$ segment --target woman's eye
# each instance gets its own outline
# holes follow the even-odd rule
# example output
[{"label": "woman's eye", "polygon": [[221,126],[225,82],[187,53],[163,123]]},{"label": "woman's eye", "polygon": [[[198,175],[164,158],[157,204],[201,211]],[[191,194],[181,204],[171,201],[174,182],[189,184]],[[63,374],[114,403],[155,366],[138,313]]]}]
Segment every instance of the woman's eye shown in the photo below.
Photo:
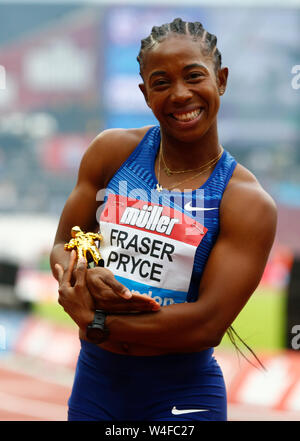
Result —
[{"label": "woman's eye", "polygon": [[167,84],[167,80],[163,79],[159,79],[155,81],[152,85],[152,87],[166,86],[165,85]]},{"label": "woman's eye", "polygon": [[190,73],[188,76],[188,79],[192,79],[193,80],[198,79],[204,76],[203,73],[199,72],[192,72],[194,73]]}]

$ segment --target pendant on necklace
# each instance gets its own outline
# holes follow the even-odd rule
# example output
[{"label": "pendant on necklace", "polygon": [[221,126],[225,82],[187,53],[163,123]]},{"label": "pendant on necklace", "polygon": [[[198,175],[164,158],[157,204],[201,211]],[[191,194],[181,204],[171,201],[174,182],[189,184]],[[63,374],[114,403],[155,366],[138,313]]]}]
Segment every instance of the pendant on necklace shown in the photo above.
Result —
[{"label": "pendant on necklace", "polygon": [[157,182],[156,186],[156,190],[159,192],[161,192],[163,189],[161,184],[160,186]]},{"label": "pendant on necklace", "polygon": [[172,172],[169,168],[165,167],[164,170],[167,175],[168,176],[172,175]]}]

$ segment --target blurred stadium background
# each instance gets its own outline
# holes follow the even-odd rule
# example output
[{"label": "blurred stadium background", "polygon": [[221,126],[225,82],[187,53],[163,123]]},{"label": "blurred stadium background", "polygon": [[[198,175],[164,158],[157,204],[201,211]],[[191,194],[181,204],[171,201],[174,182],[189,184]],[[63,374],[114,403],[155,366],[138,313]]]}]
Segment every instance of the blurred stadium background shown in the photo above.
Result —
[{"label": "blurred stadium background", "polygon": [[[265,364],[267,372],[263,373],[238,356],[226,336],[215,352],[223,369],[228,389],[229,420],[242,420],[300,420],[300,336],[300,270],[299,266],[300,244],[300,80],[296,77],[300,69],[300,1],[287,1],[279,8],[276,1],[186,1],[184,8],[179,1],[142,2],[66,1],[27,2],[0,1],[0,65],[4,67],[0,72],[0,381],[0,420],[66,420],[66,400],[70,391],[79,346],[75,327],[57,303],[57,285],[50,272],[49,255],[61,210],[76,180],[78,166],[83,153],[93,138],[103,129],[114,127],[134,127],[156,123],[137,86],[139,79],[136,59],[141,39],[148,35],[153,25],[171,21],[175,17],[202,22],[208,30],[218,36],[218,47],[230,72],[228,89],[222,100],[219,122],[220,141],[238,160],[252,171],[278,204],[279,218],[276,240],[260,286],[235,322],[234,328]],[[241,346],[241,350],[257,365],[256,360]]]}]

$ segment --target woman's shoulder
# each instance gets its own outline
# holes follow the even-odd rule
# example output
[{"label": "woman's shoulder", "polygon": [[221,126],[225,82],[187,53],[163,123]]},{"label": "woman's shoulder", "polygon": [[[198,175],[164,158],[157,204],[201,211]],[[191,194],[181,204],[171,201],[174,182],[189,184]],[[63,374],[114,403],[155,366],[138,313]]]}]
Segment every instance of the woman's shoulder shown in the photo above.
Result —
[{"label": "woman's shoulder", "polygon": [[108,182],[113,175],[138,145],[148,131],[152,126],[144,126],[144,127],[128,129],[120,128],[107,129],[98,134],[93,140],[87,149],[82,159],[81,166],[81,172],[85,175],[94,176],[96,180],[101,176],[102,183]]},{"label": "woman's shoulder", "polygon": [[250,224],[257,227],[265,221],[269,224],[273,224],[276,223],[277,208],[275,202],[270,194],[266,191],[253,173],[245,167],[238,163],[225,190],[221,205],[221,213],[233,226],[236,222],[238,223],[242,220],[249,219]]},{"label": "woman's shoulder", "polygon": [[103,131],[96,137],[92,143],[91,148],[91,153],[98,155],[100,154],[105,156],[105,157],[109,162],[119,160],[125,160],[136,147],[143,138],[147,132],[152,126],[145,126],[140,128],[132,128],[128,129],[118,128],[108,129]]},{"label": "woman's shoulder", "polygon": [[272,198],[264,189],[255,175],[251,171],[238,162],[228,183],[226,190],[227,196],[239,195],[244,197],[248,194],[252,193],[255,197],[261,195],[261,197]]},{"label": "woman's shoulder", "polygon": [[121,147],[125,147],[130,148],[136,146],[141,140],[145,135],[149,129],[154,126],[142,126],[144,127],[127,129],[121,128],[117,128],[107,129],[98,134],[94,141],[95,145],[99,148],[103,148],[103,144],[105,147],[109,146],[114,149],[117,149]]}]

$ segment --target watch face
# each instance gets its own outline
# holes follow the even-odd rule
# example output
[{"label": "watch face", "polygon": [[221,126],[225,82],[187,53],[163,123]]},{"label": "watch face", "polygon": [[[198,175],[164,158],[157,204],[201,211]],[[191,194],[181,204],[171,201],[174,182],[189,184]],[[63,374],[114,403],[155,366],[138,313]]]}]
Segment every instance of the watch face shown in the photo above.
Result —
[{"label": "watch face", "polygon": [[87,329],[87,333],[86,334],[88,339],[95,343],[99,342],[99,343],[104,340],[105,340],[105,333],[102,329],[98,328],[92,328],[92,327]]}]

